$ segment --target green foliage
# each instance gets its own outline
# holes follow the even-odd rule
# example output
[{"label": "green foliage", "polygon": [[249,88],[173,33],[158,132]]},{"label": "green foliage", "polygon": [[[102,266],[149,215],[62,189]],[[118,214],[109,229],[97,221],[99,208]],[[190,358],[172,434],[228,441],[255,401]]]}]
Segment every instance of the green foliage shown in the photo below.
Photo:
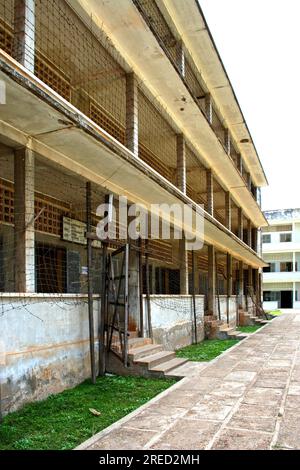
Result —
[{"label": "green foliage", "polygon": [[202,362],[203,361],[209,361],[220,355],[224,351],[238,343],[238,340],[232,340],[234,339],[227,340],[223,340],[216,339],[212,340],[205,340],[200,343],[188,346],[183,348],[175,352],[178,357],[186,358],[192,361]]},{"label": "green foliage", "polygon": [[241,326],[237,327],[238,330],[245,333],[253,333],[255,332],[263,326],[261,325],[250,325],[248,326]]},{"label": "green foliage", "polygon": [[[49,397],[44,401],[27,404],[20,410],[5,416],[0,427],[0,450],[50,450],[54,449],[61,450],[72,449],[96,433],[100,431],[139,407],[170,386],[176,381],[157,379],[148,379],[137,377],[104,376],[98,379],[95,386],[87,381],[74,388]],[[93,408],[101,412],[101,416],[94,416],[88,409]]]}]

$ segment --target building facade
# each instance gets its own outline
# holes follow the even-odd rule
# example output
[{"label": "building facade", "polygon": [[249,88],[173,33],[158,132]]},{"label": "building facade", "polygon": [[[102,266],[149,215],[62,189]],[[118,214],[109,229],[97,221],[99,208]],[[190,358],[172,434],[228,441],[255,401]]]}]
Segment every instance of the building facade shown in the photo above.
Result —
[{"label": "building facade", "polygon": [[[239,309],[247,307],[249,286],[259,302],[261,291],[260,272],[264,264],[260,251],[260,228],[268,224],[260,208],[260,189],[267,181],[244,117],[197,0],[52,0],[0,0],[0,289],[1,293],[0,342],[3,351],[2,396],[4,409],[12,409],[22,402],[71,386],[88,376],[91,342],[101,362],[104,336],[100,332],[103,312],[103,277],[112,266],[128,280],[127,329],[142,336],[150,335],[171,349],[193,342],[193,329],[198,329],[198,340],[204,337],[204,315],[236,324]],[[121,195],[127,197],[129,206],[140,202],[147,208],[153,204],[188,205],[204,219],[204,247],[196,251],[187,250],[186,239],[147,239],[141,248],[127,252],[127,275],[121,272],[122,261],[116,251],[120,245],[111,240],[104,248],[91,234],[98,222],[97,207],[106,200],[118,210]],[[116,255],[112,264],[106,262],[107,253]],[[127,223],[116,222],[118,234]],[[172,218],[173,229],[183,223]],[[168,217],[162,212],[160,222]]]},{"label": "building facade", "polygon": [[262,234],[262,247],[264,260],[268,263],[268,266],[263,268],[263,292],[264,308],[270,310],[270,309],[285,308],[289,309],[294,308],[300,308],[300,209],[289,209],[285,210],[280,210],[266,211],[265,215],[269,223],[269,227],[264,228]]}]

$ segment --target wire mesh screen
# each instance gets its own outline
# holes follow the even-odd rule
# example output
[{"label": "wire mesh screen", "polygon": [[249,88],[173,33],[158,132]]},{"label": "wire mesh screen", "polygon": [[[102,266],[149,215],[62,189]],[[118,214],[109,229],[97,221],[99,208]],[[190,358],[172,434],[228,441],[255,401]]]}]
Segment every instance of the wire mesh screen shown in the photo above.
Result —
[{"label": "wire mesh screen", "polygon": [[161,45],[164,49],[167,54],[174,64],[177,64],[177,41],[169,26],[157,5],[155,0],[132,0],[135,4],[142,13],[145,18],[146,18],[147,22],[159,40]]},{"label": "wire mesh screen", "polygon": [[219,140],[223,146],[224,148],[225,144],[225,128],[218,114],[214,108],[213,106],[212,113],[212,127]]},{"label": "wire mesh screen", "polygon": [[[28,14],[27,25],[28,30],[35,28],[35,48],[27,52],[33,56],[35,74],[55,91],[78,108],[120,141],[124,143],[126,81],[125,73],[113,56],[115,52],[109,40],[93,28],[92,23],[88,27],[75,13],[64,0],[34,0],[35,11],[31,13],[36,25],[28,23],[32,17]],[[17,58],[18,40],[18,34],[13,35],[14,2],[9,0],[0,0],[0,47]]]},{"label": "wire mesh screen", "polygon": [[[34,210],[32,216],[28,223],[34,226],[34,248],[30,251],[32,259],[31,265],[27,266],[26,276],[34,280],[34,290],[38,293],[54,293],[58,294],[69,293],[87,293],[87,271],[86,242],[84,234],[86,229],[86,182],[68,172],[65,172],[35,156],[34,179]],[[11,149],[7,148],[5,153],[1,152],[0,163],[1,174],[0,187],[0,215],[1,263],[0,268],[1,288],[2,292],[16,292],[16,279],[23,268],[16,260],[15,245],[22,235],[15,227],[17,217],[19,221],[28,218],[28,214],[16,212],[15,180],[14,171],[14,156]],[[93,280],[95,293],[100,293],[101,273],[101,248],[96,244],[93,249]],[[104,194],[97,188],[93,193],[94,227],[98,220],[95,214],[96,206],[104,201]]]},{"label": "wire mesh screen", "polygon": [[146,97],[142,91],[139,91],[139,156],[164,177],[174,184],[176,183],[176,168],[177,164],[176,141],[176,134],[168,123],[150,100]]},{"label": "wire mesh screen", "polygon": [[191,147],[186,146],[186,171],[187,191],[187,195],[194,200],[197,204],[203,204],[205,209],[207,210],[207,190],[206,169],[200,160],[190,148]]},{"label": "wire mesh screen", "polygon": [[222,187],[214,177],[213,185],[214,195],[214,216],[221,224],[225,225],[225,195],[226,193]]}]

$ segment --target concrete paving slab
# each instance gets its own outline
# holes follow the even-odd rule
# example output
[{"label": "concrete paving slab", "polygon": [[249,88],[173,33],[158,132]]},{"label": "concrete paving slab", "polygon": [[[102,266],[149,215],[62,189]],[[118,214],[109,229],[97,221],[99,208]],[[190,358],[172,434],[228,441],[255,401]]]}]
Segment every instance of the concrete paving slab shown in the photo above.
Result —
[{"label": "concrete paving slab", "polygon": [[277,318],[209,363],[198,367],[186,366],[187,376],[142,407],[93,437],[78,447],[82,449],[204,449],[300,449],[300,312],[293,312]]}]

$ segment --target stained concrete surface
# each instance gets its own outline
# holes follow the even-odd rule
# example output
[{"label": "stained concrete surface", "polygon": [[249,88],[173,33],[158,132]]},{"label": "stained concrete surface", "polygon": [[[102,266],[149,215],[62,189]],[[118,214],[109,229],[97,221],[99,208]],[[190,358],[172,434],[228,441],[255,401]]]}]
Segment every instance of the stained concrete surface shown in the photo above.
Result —
[{"label": "stained concrete surface", "polygon": [[300,449],[300,313],[295,311],[277,318],[251,336],[203,367],[193,369],[191,374],[141,408],[85,442],[78,448],[85,449],[213,449]]}]

